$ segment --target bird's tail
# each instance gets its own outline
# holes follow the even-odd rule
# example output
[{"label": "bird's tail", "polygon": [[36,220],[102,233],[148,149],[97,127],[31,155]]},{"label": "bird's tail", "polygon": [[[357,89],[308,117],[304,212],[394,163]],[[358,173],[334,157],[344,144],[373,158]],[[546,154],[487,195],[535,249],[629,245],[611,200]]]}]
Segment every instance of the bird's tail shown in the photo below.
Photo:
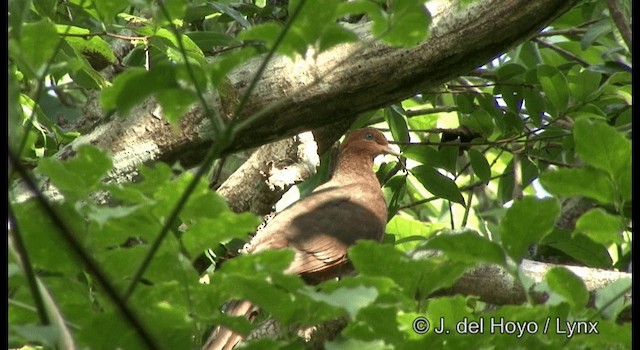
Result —
[{"label": "bird's tail", "polygon": [[[217,326],[201,350],[232,350],[243,338],[243,336],[231,330],[221,326]],[[246,318],[250,321],[253,321],[257,315],[259,310],[257,306],[246,300],[242,300],[240,301],[233,301],[228,303],[225,313],[230,316],[242,316]]]}]

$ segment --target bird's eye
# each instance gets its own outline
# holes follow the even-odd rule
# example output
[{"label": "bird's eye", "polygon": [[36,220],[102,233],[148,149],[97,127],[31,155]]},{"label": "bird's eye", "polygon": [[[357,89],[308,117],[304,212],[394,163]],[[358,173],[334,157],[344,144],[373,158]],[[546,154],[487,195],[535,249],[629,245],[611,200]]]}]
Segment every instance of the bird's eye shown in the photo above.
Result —
[{"label": "bird's eye", "polygon": [[374,140],[374,137],[372,133],[367,132],[364,136],[366,140]]}]

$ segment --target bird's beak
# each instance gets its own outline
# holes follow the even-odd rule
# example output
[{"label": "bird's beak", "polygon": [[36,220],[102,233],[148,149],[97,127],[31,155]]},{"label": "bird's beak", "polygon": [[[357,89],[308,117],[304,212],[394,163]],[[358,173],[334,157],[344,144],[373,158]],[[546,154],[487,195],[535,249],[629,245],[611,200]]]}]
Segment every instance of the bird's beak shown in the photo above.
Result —
[{"label": "bird's beak", "polygon": [[396,157],[400,157],[401,156],[400,152],[390,147],[392,146],[388,145],[384,150],[386,154],[390,154],[396,156]]}]

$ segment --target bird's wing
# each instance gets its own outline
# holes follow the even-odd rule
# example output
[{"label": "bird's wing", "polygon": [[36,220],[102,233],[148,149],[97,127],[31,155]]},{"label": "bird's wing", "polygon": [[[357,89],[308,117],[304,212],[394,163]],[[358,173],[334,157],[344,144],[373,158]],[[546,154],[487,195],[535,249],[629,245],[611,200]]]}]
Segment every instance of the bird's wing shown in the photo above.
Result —
[{"label": "bird's wing", "polygon": [[372,190],[356,184],[352,186],[325,187],[291,206],[274,218],[252,241],[252,252],[268,249],[291,247],[295,252],[294,260],[287,271],[303,275],[316,274],[320,276],[328,274],[325,279],[341,273],[340,267],[347,263],[347,248],[359,239],[381,239],[386,219],[386,205],[378,189]]}]

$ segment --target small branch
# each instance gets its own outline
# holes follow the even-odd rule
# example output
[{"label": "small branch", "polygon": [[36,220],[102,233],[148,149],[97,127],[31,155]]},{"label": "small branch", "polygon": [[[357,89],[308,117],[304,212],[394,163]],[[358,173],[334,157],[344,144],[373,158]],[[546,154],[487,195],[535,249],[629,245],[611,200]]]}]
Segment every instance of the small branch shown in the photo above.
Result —
[{"label": "small branch", "polygon": [[88,38],[96,36],[106,36],[123,40],[132,42],[139,41],[146,41],[148,38],[148,36],[141,36],[143,37],[135,36],[128,36],[112,33],[106,31],[87,33],[82,34],[80,33],[63,33],[59,35],[66,37],[77,37]]},{"label": "small branch", "polygon": [[519,152],[512,152],[513,156],[512,158],[513,164],[514,173],[513,180],[513,186],[512,199],[517,200],[523,198],[522,170],[522,166],[520,154]]},{"label": "small branch", "polygon": [[583,34],[588,30],[584,28],[570,28],[568,29],[554,30],[544,31],[539,33],[534,36],[537,37],[541,37],[562,36],[566,36]]},{"label": "small branch", "polygon": [[[417,201],[398,207],[398,211],[422,204],[430,202],[441,198],[435,196],[426,199]],[[476,187],[485,186],[485,182],[480,181],[458,188],[462,192],[472,190],[476,188]],[[512,171],[508,171],[510,172],[505,172],[499,175],[494,176],[489,179],[489,181],[508,175],[512,173]]]},{"label": "small branch", "polygon": [[489,80],[497,80],[498,78],[494,71],[486,69],[487,68],[478,68],[468,73],[465,75],[470,76],[477,77]]},{"label": "small branch", "polygon": [[434,114],[446,112],[451,112],[456,111],[458,110],[457,106],[439,106],[441,107],[428,108],[424,109],[406,110],[405,113],[406,116],[409,117],[424,115],[430,114]]},{"label": "small branch", "polygon": [[[535,88],[535,86],[531,84],[519,83],[504,83],[496,82],[496,83],[474,84],[457,85],[453,84],[447,84],[447,87],[452,88],[480,88],[484,87],[501,86],[514,86],[531,88]],[[481,93],[481,91],[473,91],[476,93]]]},{"label": "small branch", "polygon": [[543,163],[554,165],[567,168],[574,168],[578,166],[574,165],[568,163],[557,161],[532,154],[525,155],[529,158],[533,158]]},{"label": "small branch", "polygon": [[555,51],[569,59],[575,61],[579,63],[585,67],[591,66],[588,62],[569,51],[555,45],[537,37],[535,37],[531,40],[542,46],[546,47]]},{"label": "small branch", "polygon": [[[480,265],[473,270],[467,273],[452,287],[441,294],[450,295],[458,294],[479,296],[482,301],[498,305],[519,304],[526,301],[526,293],[520,284],[515,280],[513,276],[501,267],[494,265]],[[631,279],[631,274],[628,273],[597,269],[579,266],[558,265],[533,261],[524,259],[519,268],[522,273],[533,280],[535,284],[542,283],[547,272],[554,267],[563,266],[578,276],[584,283],[591,296],[598,290],[620,279],[627,278]],[[548,297],[541,293],[532,293],[536,302],[543,303]],[[627,291],[623,296],[626,304],[631,305],[631,293]]]},{"label": "small branch", "polygon": [[408,142],[388,141],[392,144],[405,145],[424,145],[447,146],[472,146],[487,145],[494,146],[512,143],[526,143],[539,141],[549,139],[553,139],[562,138],[571,135],[569,134],[562,135],[557,135],[541,136],[528,139],[521,140],[517,139],[525,136],[518,136],[501,140],[480,142],[433,142],[429,141],[417,142]]},{"label": "small branch", "polygon": [[629,52],[633,51],[632,50],[632,34],[631,29],[627,20],[622,12],[618,6],[618,0],[607,0],[607,3],[610,15],[612,19],[620,33],[628,48]]},{"label": "small branch", "polygon": [[[454,132],[458,130],[457,128],[430,128],[428,129],[408,129],[409,132],[414,132],[433,133],[437,133]],[[391,130],[388,128],[377,128],[378,130],[383,131],[389,132]]]},{"label": "small branch", "polygon": [[106,295],[113,303],[126,321],[130,324],[141,341],[150,349],[162,349],[133,311],[119,295],[116,289],[95,259],[85,251],[83,247],[69,227],[61,218],[45,197],[27,171],[20,162],[19,158],[10,150],[9,157],[11,165],[21,177],[28,190],[35,194],[36,201],[39,203],[43,211],[52,221],[53,225],[57,228],[60,235],[70,249],[82,263],[101,286],[104,290]]},{"label": "small branch", "polygon": [[264,47],[264,44],[261,42],[256,42],[248,41],[240,44],[226,47],[218,49],[213,49],[206,52],[213,56],[217,55],[224,52],[247,47]]},{"label": "small branch", "polygon": [[11,226],[9,230],[9,247],[14,249],[17,254],[18,260],[25,275],[36,309],[40,322],[44,326],[51,324],[47,314],[43,299],[37,284],[35,273],[19,229],[18,223],[14,216],[11,206],[9,206],[9,214]]}]

